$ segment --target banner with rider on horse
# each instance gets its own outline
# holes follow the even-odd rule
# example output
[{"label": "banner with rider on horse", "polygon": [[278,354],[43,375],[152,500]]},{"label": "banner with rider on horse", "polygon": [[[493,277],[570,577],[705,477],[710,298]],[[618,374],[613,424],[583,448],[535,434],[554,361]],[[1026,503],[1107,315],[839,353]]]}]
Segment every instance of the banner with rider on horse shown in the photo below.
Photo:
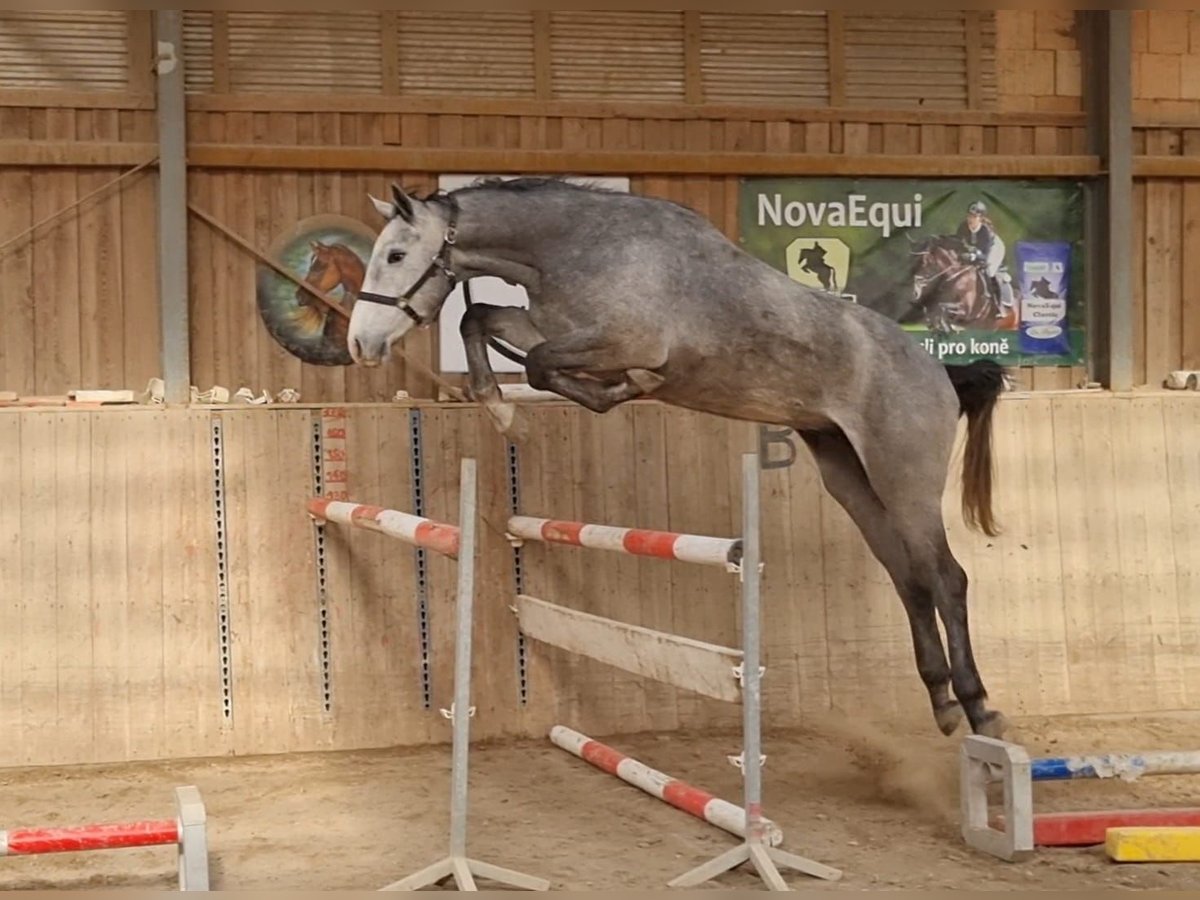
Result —
[{"label": "banner with rider on horse", "polygon": [[964,363],[986,357],[1007,366],[1059,366],[1083,364],[1085,348],[1084,188],[1079,182],[1063,181],[750,178],[742,179],[739,214],[741,244],[744,249],[811,287],[869,307],[899,322],[935,357],[947,363]]}]

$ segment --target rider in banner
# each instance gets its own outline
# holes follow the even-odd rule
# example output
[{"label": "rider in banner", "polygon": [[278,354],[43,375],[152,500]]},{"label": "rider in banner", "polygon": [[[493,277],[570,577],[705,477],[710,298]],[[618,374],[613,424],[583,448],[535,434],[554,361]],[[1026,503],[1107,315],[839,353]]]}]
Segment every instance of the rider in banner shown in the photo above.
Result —
[{"label": "rider in banner", "polygon": [[997,233],[993,224],[987,216],[987,206],[980,200],[970,203],[966,217],[956,233],[968,246],[970,261],[984,268],[988,284],[1000,306],[997,318],[1004,318],[1015,303],[1010,279],[1006,273],[999,273],[1006,253],[1005,244]]}]

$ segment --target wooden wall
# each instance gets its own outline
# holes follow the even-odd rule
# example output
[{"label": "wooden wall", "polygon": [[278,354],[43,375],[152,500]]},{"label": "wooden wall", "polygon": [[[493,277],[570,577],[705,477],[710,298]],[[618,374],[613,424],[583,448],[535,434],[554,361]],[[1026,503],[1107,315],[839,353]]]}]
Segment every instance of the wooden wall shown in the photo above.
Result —
[{"label": "wooden wall", "polygon": [[[151,64],[151,14],[104,11],[3,12],[0,22],[0,252],[0,389],[29,394],[50,394],[81,386],[142,387],[159,372],[155,218],[156,174],[152,167],[106,191],[97,192],[129,167],[154,159],[156,142]],[[58,213],[95,193],[95,197],[62,216]]]},{"label": "wooden wall", "polygon": [[[262,248],[300,214],[327,209],[373,222],[363,195],[394,177],[425,187],[445,168],[607,167],[632,173],[635,189],[695,204],[733,234],[732,190],[739,173],[785,165],[814,176],[862,171],[906,173],[916,166],[963,165],[962,156],[997,157],[965,163],[979,173],[1088,174],[1097,163],[1087,156],[1079,62],[1086,51],[1070,13],[1008,11],[981,16],[869,19],[857,14],[768,15],[649,13],[631,19],[625,39],[670,61],[652,84],[613,82],[604,68],[571,68],[568,50],[595,37],[601,14],[491,14],[473,27],[465,14],[451,22],[499,75],[491,94],[459,58],[447,72],[417,59],[409,40],[433,27],[426,13],[403,19],[366,12],[338,19],[342,42],[378,36],[371,78],[332,62],[346,59],[320,30],[322,13],[288,22],[314,64],[271,81],[280,62],[263,49],[281,22],[267,13],[188,13],[187,47],[193,170],[190,199]],[[155,153],[151,14],[101,11],[82,22],[54,13],[5,13],[0,39],[0,240],[3,328],[0,339],[0,389],[44,395],[82,386],[141,388],[158,370],[153,168],[40,227],[30,241],[19,236]],[[1200,12],[1154,10],[1134,13],[1138,232],[1130,249],[1137,267],[1138,381],[1155,387],[1171,369],[1197,365],[1198,334],[1190,283],[1193,184],[1200,176],[1192,145],[1200,123]],[[192,218],[194,381],[202,387],[298,388],[308,400],[387,400],[400,388],[428,398],[437,393],[416,365],[375,374],[304,367],[267,337],[253,304],[254,263],[243,250]],[[903,26],[920,34],[931,71],[898,81],[915,63],[879,37]],[[1082,374],[1068,369],[1021,372],[1027,388],[1074,387]],[[435,333],[408,345],[418,363],[434,360]],[[497,29],[520,39],[502,54],[490,37]],[[886,96],[869,92],[881,79],[906,87]],[[751,78],[756,58],[773,77]],[[46,44],[48,32],[69,38]]]},{"label": "wooden wall", "polygon": [[[514,487],[520,512],[722,535],[739,533],[740,454],[757,446],[753,428],[641,402],[599,417],[561,403],[532,409],[536,438],[517,452],[514,486],[506,446],[475,408],[426,406],[418,410],[420,465],[414,470],[411,410],[367,405],[342,408],[0,413],[0,452],[11,461],[0,487],[10,499],[0,510],[0,724],[6,735],[0,765],[417,744],[449,737],[438,709],[449,705],[452,687],[453,565],[437,557],[428,560],[425,628],[420,617],[415,552],[373,533],[325,527],[326,594],[319,593],[315,529],[303,509],[314,488],[314,428],[345,428],[344,459],[323,468],[327,486],[355,498],[413,510],[416,471],[427,516],[454,521],[460,456],[479,459],[481,516],[474,733],[481,738],[541,734],[559,720],[599,734],[735,723],[738,710],[531,644],[527,649],[524,704],[514,617],[514,556],[502,533]],[[971,578],[971,615],[979,662],[997,706],[1014,714],[1140,713],[1196,708],[1200,700],[1200,572],[1200,474],[1193,450],[1200,438],[1200,403],[1191,395],[1034,394],[1010,395],[1001,403],[996,435],[1001,537],[990,540],[967,532],[959,519],[957,473],[951,477],[945,505],[953,544]],[[789,726],[830,708],[921,723],[928,716],[901,604],[845,515],[821,489],[806,452],[792,468],[763,472],[767,722]],[[738,614],[734,579],[723,572],[583,550],[528,545],[521,555],[525,591],[553,602],[714,642],[736,643]],[[229,682],[222,682],[222,625],[228,628]],[[218,528],[217,496],[224,500],[224,530]]]},{"label": "wooden wall", "polygon": [[[190,201],[261,248],[308,212],[339,212],[375,224],[364,195],[395,177],[420,188],[446,170],[622,171],[633,176],[634,189],[694,204],[733,236],[735,184],[739,175],[791,165],[798,174],[939,172],[952,165],[987,174],[1088,174],[1096,164],[1084,155],[1084,122],[1079,113],[1037,104],[1009,110],[1014,96],[1032,92],[997,55],[1024,28],[1005,14],[926,14],[891,17],[857,13],[601,13],[377,14],[191,12],[186,15],[185,57],[189,91]],[[18,290],[6,292],[0,390],[48,394],[82,386],[142,388],[159,367],[153,236],[153,170],[38,231],[37,239],[0,250],[0,266]],[[74,40],[46,45],[46,34],[67,28],[59,13],[6,14],[0,48],[14,64],[0,79],[0,112],[7,126],[0,140],[0,190],[13,200],[0,211],[0,241],[12,237],[155,153],[150,14],[105,12]],[[416,363],[372,373],[303,366],[266,335],[253,301],[254,259],[197,217],[191,218],[193,383],[276,391],[289,386],[314,401],[388,401],[399,388],[423,398],[437,393],[419,367],[436,359],[434,331],[405,344]],[[458,57],[437,64],[417,54],[417,38],[435,27],[454,30]],[[1028,387],[1071,387],[1082,375],[1067,369],[1021,373]],[[616,40],[622,52],[583,54],[580,47],[604,48]],[[657,60],[650,68],[632,66],[632,58]],[[901,47],[892,38],[901,30],[912,39]],[[644,74],[632,82],[620,74],[633,68]]]}]

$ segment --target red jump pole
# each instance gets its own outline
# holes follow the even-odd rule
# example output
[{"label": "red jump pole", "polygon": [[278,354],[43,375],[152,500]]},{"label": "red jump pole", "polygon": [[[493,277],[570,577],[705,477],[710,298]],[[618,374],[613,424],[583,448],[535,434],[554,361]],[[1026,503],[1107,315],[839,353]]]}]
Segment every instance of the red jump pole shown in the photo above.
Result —
[{"label": "red jump pole", "polygon": [[175,846],[178,859],[179,886],[181,891],[209,891],[209,870],[206,828],[207,816],[199,791],[195,786],[183,786],[174,789],[177,813],[176,819],[146,820],[134,822],[47,828],[20,828],[0,832],[0,857],[20,856],[171,845]]},{"label": "red jump pole", "polygon": [[1129,827],[1165,827],[1200,826],[1200,808],[1111,810],[1080,812],[1048,813],[1034,814],[1034,843],[1038,846],[1093,846],[1105,844],[1108,828]]},{"label": "red jump pole", "polygon": [[0,855],[30,855],[177,844],[179,840],[178,823],[174,820],[152,820],[139,822],[55,828],[26,828],[0,832]]}]

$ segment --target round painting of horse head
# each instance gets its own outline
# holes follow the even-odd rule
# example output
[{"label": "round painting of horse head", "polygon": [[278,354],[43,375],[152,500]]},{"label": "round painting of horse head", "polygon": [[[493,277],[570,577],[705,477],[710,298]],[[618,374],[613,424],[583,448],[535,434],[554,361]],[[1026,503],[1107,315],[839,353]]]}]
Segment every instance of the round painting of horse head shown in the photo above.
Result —
[{"label": "round painting of horse head", "polygon": [[[258,310],[266,329],[281,346],[304,362],[316,365],[352,365],[352,359],[347,348],[349,313],[361,288],[376,236],[367,226],[357,220],[338,215],[319,215],[302,220],[272,244],[269,255],[317,294],[262,263],[258,265],[256,292]],[[328,297],[336,306],[322,298]]]}]

